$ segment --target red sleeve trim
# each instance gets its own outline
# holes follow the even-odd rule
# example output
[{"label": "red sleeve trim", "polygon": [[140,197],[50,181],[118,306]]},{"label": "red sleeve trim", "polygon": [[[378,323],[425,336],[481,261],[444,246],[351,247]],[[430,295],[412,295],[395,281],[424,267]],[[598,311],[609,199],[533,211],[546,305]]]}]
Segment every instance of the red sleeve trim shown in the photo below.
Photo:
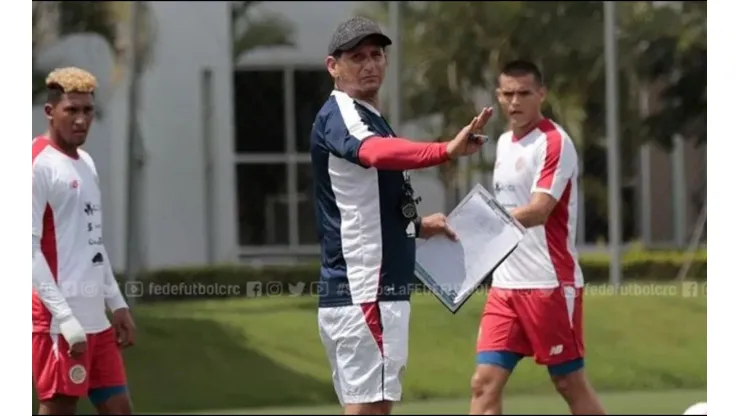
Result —
[{"label": "red sleeve trim", "polygon": [[32,163],[34,162],[36,158],[46,147],[50,145],[50,141],[43,137],[38,137],[33,141],[32,146]]},{"label": "red sleeve trim", "polygon": [[386,170],[403,170],[420,169],[441,164],[449,160],[446,143],[423,143],[401,138],[390,138],[373,136],[364,140],[359,150],[359,161],[366,166]]},{"label": "red sleeve trim", "polygon": [[541,123],[541,130],[546,134],[546,150],[543,165],[536,183],[536,187],[549,190],[552,186],[555,178],[556,172],[559,166],[562,149],[563,139],[559,132],[550,121]]}]

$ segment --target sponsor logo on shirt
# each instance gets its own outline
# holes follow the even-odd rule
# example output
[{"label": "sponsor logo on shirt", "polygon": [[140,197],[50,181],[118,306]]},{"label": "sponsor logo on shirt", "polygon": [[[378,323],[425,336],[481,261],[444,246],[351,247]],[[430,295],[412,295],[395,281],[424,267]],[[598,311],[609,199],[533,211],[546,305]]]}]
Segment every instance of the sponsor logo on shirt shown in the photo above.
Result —
[{"label": "sponsor logo on shirt", "polygon": [[87,202],[86,201],[84,210],[85,214],[90,215],[90,216],[95,214],[96,212],[100,211],[100,206],[93,204],[89,202]]},{"label": "sponsor logo on shirt", "polygon": [[98,266],[103,264],[104,263],[104,259],[102,253],[99,252],[95,254],[92,259],[92,264]]},{"label": "sponsor logo on shirt", "polygon": [[495,182],[494,183],[494,192],[497,194],[505,191],[508,192],[514,192],[516,189],[515,185],[509,184],[504,183],[497,181]]}]

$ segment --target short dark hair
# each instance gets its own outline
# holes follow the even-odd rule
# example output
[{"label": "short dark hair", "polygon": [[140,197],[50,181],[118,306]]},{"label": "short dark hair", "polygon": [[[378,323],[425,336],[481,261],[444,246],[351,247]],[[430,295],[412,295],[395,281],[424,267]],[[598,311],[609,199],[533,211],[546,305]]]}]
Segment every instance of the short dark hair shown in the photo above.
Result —
[{"label": "short dark hair", "polygon": [[65,93],[63,88],[59,84],[53,83],[46,86],[47,90],[47,97],[46,102],[50,104],[55,105],[59,103],[62,99]]},{"label": "short dark hair", "polygon": [[501,70],[499,74],[510,76],[517,76],[532,75],[536,83],[540,85],[544,85],[544,78],[541,71],[535,63],[527,60],[514,60],[506,63]]},{"label": "short dark hair", "polygon": [[[46,86],[46,102],[49,104],[55,105],[61,102],[64,97],[66,93],[63,87],[58,84],[53,83]],[[95,92],[88,93],[94,97],[95,96]]]}]

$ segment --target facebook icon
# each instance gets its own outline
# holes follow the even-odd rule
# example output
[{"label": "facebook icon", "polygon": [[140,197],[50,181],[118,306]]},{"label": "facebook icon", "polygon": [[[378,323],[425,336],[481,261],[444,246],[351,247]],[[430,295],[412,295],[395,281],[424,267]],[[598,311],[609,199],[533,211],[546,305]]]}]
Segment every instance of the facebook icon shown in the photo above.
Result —
[{"label": "facebook icon", "polygon": [[261,282],[257,281],[253,281],[251,282],[247,282],[246,287],[246,296],[249,297],[257,297],[261,296],[262,289],[262,285]]}]

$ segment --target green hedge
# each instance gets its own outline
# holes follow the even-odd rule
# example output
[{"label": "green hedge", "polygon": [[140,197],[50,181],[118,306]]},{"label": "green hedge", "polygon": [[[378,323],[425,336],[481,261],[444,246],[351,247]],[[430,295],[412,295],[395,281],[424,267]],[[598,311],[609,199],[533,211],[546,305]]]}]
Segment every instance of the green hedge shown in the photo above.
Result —
[{"label": "green hedge", "polygon": [[[279,266],[257,267],[235,266],[188,267],[154,270],[144,273],[136,283],[123,283],[127,297],[135,297],[148,301],[156,301],[201,298],[222,298],[263,294],[272,295],[285,294],[294,295],[300,291],[304,294],[315,293],[319,267],[316,262],[290,266]],[[623,258],[623,276],[625,280],[665,281],[675,279],[685,259],[685,254],[681,252],[649,252],[638,251],[626,253]],[[596,283],[609,281],[609,256],[605,254],[588,254],[580,257],[580,263],[587,283]],[[706,279],[707,256],[705,251],[696,254],[688,277],[696,281]],[[415,288],[423,291],[427,290],[420,282]]]}]

